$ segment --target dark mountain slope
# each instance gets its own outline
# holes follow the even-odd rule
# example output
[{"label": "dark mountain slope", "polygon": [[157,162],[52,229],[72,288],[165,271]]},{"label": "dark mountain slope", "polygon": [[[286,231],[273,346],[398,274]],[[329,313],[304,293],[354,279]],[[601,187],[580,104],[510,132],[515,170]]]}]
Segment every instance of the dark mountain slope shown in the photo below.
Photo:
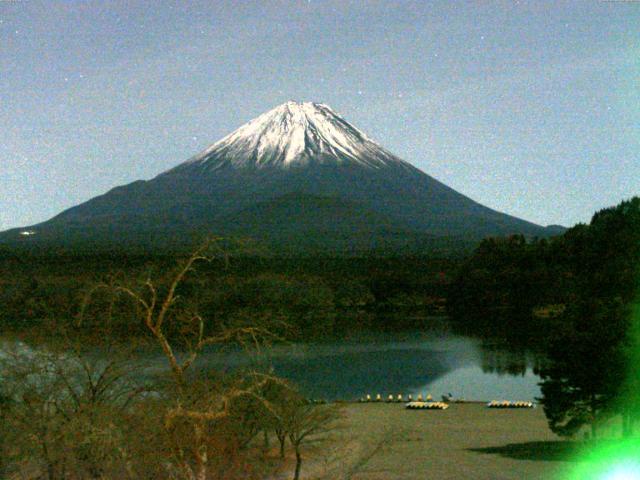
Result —
[{"label": "dark mountain slope", "polygon": [[28,242],[32,244],[175,246],[186,245],[206,233],[230,234],[254,237],[272,247],[352,252],[381,247],[388,249],[424,246],[425,239],[460,237],[473,242],[486,236],[519,233],[529,236],[548,236],[549,231],[537,225],[487,208],[450,188],[383,149],[324,105],[289,102],[258,117],[188,161],[148,181],[139,181],[119,187],[68,210],[41,224],[0,233],[2,243]]}]

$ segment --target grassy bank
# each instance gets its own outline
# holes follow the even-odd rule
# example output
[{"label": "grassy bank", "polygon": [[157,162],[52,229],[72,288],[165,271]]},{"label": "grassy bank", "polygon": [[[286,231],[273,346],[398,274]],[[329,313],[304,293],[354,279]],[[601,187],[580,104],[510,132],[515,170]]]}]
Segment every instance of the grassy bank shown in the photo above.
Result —
[{"label": "grassy bank", "polygon": [[346,404],[341,428],[327,444],[317,450],[306,468],[303,478],[337,478],[358,480],[415,479],[435,478],[440,480],[451,479],[557,479],[571,465],[566,461],[571,455],[572,443],[563,442],[548,429],[542,408],[503,410],[488,409],[483,404],[454,404],[446,411],[405,411],[403,404]]}]

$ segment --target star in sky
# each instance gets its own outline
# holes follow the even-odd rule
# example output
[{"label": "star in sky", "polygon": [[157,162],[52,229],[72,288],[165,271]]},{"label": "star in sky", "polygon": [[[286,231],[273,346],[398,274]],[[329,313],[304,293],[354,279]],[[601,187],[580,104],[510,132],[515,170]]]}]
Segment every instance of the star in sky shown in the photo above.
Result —
[{"label": "star in sky", "polygon": [[[109,9],[99,7],[100,2],[67,2],[69,7],[42,8],[43,2],[0,1],[0,31],[13,39],[12,49],[0,49],[0,89],[4,111],[18,115],[0,115],[0,132],[15,132],[14,146],[0,141],[0,146],[0,175],[0,192],[31,185],[50,196],[0,195],[0,225],[13,226],[32,224],[121,183],[154,176],[188,154],[178,138],[193,148],[196,142],[213,142],[247,120],[292,97],[329,104],[398,155],[482,203],[540,223],[571,223],[588,220],[592,212],[637,192],[638,165],[629,165],[635,151],[632,130],[638,123],[638,110],[632,108],[635,91],[638,9],[609,2],[556,2],[514,1],[510,3],[477,2],[462,10],[449,2],[321,2],[297,1],[300,12],[284,2],[264,2],[263,8],[241,10],[234,2],[159,2],[153,10],[135,7],[135,2],[111,2]],[[11,169],[15,149],[32,154],[36,135],[46,135],[61,152],[48,163],[47,175],[26,165]],[[521,178],[519,167],[532,164],[545,183],[537,190]],[[482,182],[476,180],[478,170],[510,172],[511,177]],[[514,198],[536,199],[535,208],[513,202]],[[91,176],[98,168],[107,172],[97,183]],[[108,123],[111,135],[93,135]],[[598,166],[586,171],[579,167],[586,161]],[[208,125],[195,136],[192,131],[195,125]],[[85,171],[75,165],[89,165],[88,156],[95,165]],[[557,209],[560,198],[568,208]],[[579,90],[557,86],[580,85]],[[410,119],[411,133],[403,127]]]}]

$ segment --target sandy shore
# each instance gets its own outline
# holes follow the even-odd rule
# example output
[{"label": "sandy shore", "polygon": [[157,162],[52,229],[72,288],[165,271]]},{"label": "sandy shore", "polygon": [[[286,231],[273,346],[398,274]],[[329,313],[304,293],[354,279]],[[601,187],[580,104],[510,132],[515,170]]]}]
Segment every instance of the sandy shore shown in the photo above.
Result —
[{"label": "sandy shore", "polygon": [[329,444],[317,450],[312,461],[307,464],[303,478],[340,478],[358,480],[399,479],[493,479],[552,479],[560,477],[570,464],[565,461],[567,447],[548,428],[542,409],[489,409],[480,404],[454,404],[444,411],[405,410],[403,404],[345,404],[343,427]]}]

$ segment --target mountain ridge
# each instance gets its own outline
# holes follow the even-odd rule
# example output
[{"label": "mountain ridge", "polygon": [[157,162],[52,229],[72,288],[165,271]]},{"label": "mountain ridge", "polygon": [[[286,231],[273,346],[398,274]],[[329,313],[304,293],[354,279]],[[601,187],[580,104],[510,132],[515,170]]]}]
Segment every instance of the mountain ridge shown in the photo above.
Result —
[{"label": "mountain ridge", "polygon": [[[387,151],[324,104],[287,102],[251,120],[198,154],[149,180],[143,180],[120,186],[73,207],[40,224],[0,233],[0,242],[58,243],[71,245],[83,242],[126,245],[135,243],[174,244],[209,233],[255,237],[276,249],[282,243],[288,251],[308,242],[310,236],[323,237],[314,243],[320,250],[325,240],[327,250],[351,249],[349,238],[363,248],[383,245],[422,248],[425,238],[463,238],[476,242],[485,237],[515,234],[544,237],[557,232],[483,206]],[[289,231],[290,241],[283,234]],[[21,235],[24,230],[33,234]]]}]

